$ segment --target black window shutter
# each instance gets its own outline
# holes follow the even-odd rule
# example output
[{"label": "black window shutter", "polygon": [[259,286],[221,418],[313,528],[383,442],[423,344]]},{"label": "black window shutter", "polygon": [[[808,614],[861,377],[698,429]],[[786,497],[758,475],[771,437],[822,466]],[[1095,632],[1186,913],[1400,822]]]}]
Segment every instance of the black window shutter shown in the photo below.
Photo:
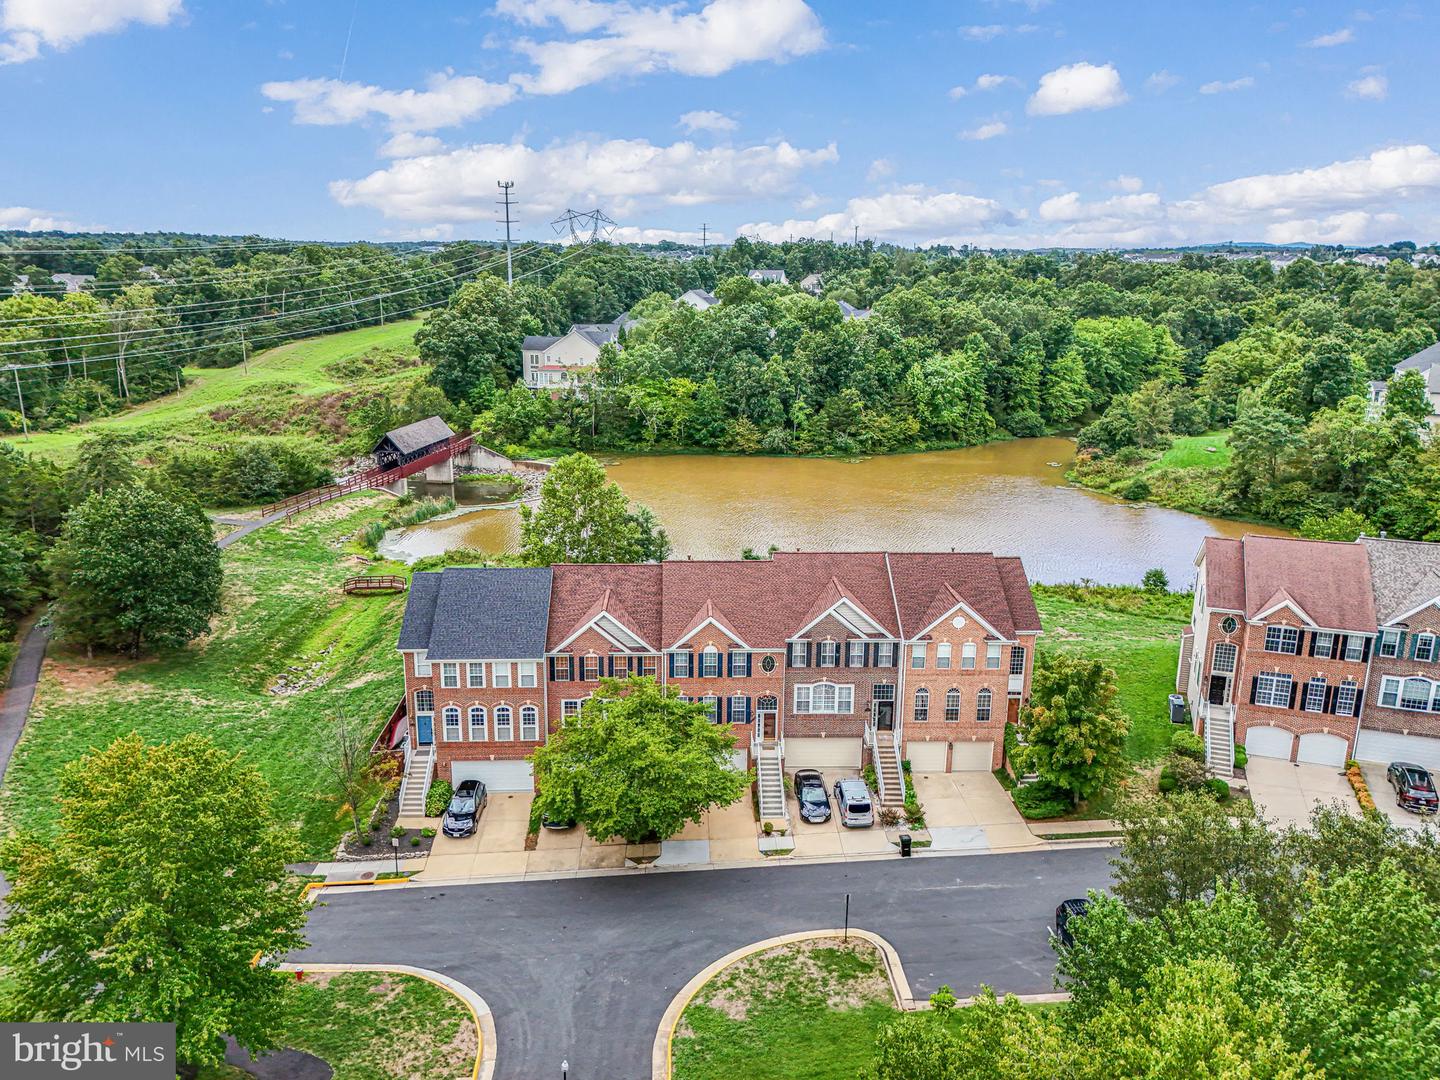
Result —
[{"label": "black window shutter", "polygon": [[667,674],[669,678],[675,678],[676,674],[676,655],[673,653],[667,653]]},{"label": "black window shutter", "polygon": [[1322,711],[1328,714],[1333,714],[1335,710],[1335,706],[1338,690],[1336,687],[1328,687],[1325,692]]},{"label": "black window shutter", "polygon": [[1371,656],[1372,639],[1368,637],[1364,639],[1361,660],[1363,662],[1367,662]]},{"label": "black window shutter", "polygon": [[[1302,630],[1298,630],[1295,651],[1295,655],[1300,655],[1306,644],[1306,633]],[[1310,634],[1312,645],[1314,635]]]},{"label": "black window shutter", "polygon": [[1298,688],[1298,684],[1292,679],[1288,707],[1294,710]]},{"label": "black window shutter", "polygon": [[863,666],[870,666],[872,662],[872,652],[879,647],[867,642],[862,645],[862,660]]},{"label": "black window shutter", "polygon": [[548,676],[550,681],[556,681],[556,672],[557,662],[555,657],[550,657],[548,660]]},{"label": "black window shutter", "polygon": [[793,643],[787,642],[786,644],[785,657],[785,665],[788,669],[794,666],[792,661],[794,653],[793,647]]},{"label": "black window shutter", "polygon": [[1258,676],[1253,676],[1251,682],[1249,701],[1252,704],[1256,702],[1258,690]]},{"label": "black window shutter", "polygon": [[1357,691],[1355,699],[1354,711],[1352,715],[1359,716],[1364,695],[1364,690],[1362,689]]},{"label": "black window shutter", "polygon": [[700,673],[696,667],[697,660],[694,648],[688,650],[689,662],[689,670],[691,677],[698,677]]},{"label": "black window shutter", "polygon": [[805,643],[805,658],[806,666],[811,666],[813,662],[813,643],[807,640]]},{"label": "black window shutter", "polygon": [[1307,655],[1313,657],[1315,654],[1318,635],[1312,633],[1310,636]]},{"label": "black window shutter", "polygon": [[725,664],[725,673],[727,677],[734,677],[735,674],[734,653],[727,650]]},{"label": "black window shutter", "polygon": [[725,700],[725,720],[727,723],[732,721],[733,717],[733,699],[727,697]]}]

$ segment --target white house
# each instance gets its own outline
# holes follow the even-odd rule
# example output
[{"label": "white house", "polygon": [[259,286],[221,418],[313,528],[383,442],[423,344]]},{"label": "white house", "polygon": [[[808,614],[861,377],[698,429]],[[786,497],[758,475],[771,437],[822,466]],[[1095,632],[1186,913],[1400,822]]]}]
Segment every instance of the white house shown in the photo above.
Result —
[{"label": "white house", "polygon": [[817,272],[812,272],[804,277],[800,283],[800,287],[813,295],[818,295],[823,289],[823,278],[821,274]]},{"label": "white house", "polygon": [[[1394,370],[1397,374],[1409,370],[1418,370],[1425,379],[1431,405],[1431,414],[1429,421],[1432,427],[1440,427],[1440,343],[1436,343],[1397,363]],[[1369,408],[1373,415],[1384,405],[1387,383],[1373,382],[1369,384]]]},{"label": "white house", "polygon": [[704,311],[720,303],[717,297],[711,293],[700,289],[693,289],[686,292],[679,297],[679,301],[684,303],[699,311]]},{"label": "white house", "polygon": [[601,346],[617,342],[620,331],[627,330],[638,323],[625,312],[611,323],[595,324],[573,324],[566,334],[558,336],[526,336],[522,343],[522,375],[526,386],[531,389],[565,389],[573,387],[596,368]]},{"label": "white house", "polygon": [[762,284],[778,283],[783,285],[788,283],[787,275],[783,269],[753,269],[748,272],[747,276],[752,280]]}]

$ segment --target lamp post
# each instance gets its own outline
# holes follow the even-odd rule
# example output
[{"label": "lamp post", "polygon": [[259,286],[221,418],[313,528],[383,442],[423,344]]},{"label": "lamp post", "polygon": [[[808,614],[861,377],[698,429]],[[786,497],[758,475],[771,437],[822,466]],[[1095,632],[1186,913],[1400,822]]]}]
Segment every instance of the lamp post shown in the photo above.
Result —
[{"label": "lamp post", "polygon": [[398,877],[399,871],[399,864],[398,857],[399,853],[400,841],[398,837],[391,837],[391,845],[393,850],[395,865],[395,871]]}]

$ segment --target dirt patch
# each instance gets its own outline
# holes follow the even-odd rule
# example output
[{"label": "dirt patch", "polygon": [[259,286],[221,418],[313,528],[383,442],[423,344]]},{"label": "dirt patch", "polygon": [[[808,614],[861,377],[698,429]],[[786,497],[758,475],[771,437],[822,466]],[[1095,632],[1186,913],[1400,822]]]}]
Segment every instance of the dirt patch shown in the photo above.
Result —
[{"label": "dirt patch", "polygon": [[364,674],[344,685],[344,689],[351,690],[357,689],[374,681],[391,677],[393,673],[388,671],[373,671]]},{"label": "dirt patch", "polygon": [[773,998],[796,996],[835,1010],[850,1010],[881,1002],[893,1004],[894,998],[881,954],[872,943],[859,939],[820,938],[785,944],[744,958],[714,976],[697,995],[694,1001],[721,1012],[733,1020],[744,1020],[753,1006]]},{"label": "dirt patch", "polygon": [[86,661],[63,656],[46,659],[47,674],[68,694],[86,694],[112,683],[120,669],[130,665],[124,661],[114,660]]},{"label": "dirt patch", "polygon": [[302,512],[280,527],[287,530],[324,524],[348,518],[363,506],[372,505],[394,497],[379,493],[367,493],[363,495],[354,495],[332,501]]}]

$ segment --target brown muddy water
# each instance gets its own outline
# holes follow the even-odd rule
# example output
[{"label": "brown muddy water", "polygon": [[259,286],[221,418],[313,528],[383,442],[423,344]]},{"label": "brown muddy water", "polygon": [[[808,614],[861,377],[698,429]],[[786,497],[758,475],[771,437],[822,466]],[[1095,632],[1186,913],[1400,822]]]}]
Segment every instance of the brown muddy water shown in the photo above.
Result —
[{"label": "brown muddy water", "polygon": [[[1193,583],[1193,560],[1204,536],[1279,530],[1120,501],[1068,485],[1063,475],[1075,451],[1072,440],[1039,437],[958,450],[853,460],[692,455],[603,457],[609,473],[632,500],[649,506],[669,533],[676,558],[736,558],[746,546],[762,553],[772,544],[788,550],[965,550],[1022,556],[1033,581],[1058,582],[1087,578],[1106,583],[1138,583],[1147,568],[1163,567],[1175,589]],[[477,510],[390,533],[380,552],[406,561],[464,546],[492,553],[515,550],[519,541],[519,512],[513,507]],[[439,485],[427,485],[427,494],[449,493]]]}]

